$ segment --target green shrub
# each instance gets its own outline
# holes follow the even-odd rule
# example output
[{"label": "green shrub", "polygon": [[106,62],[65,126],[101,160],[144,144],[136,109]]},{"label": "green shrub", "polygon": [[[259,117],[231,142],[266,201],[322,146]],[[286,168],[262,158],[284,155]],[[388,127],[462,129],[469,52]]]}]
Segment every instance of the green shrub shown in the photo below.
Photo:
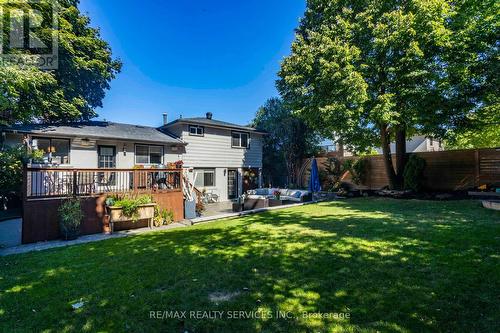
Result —
[{"label": "green shrub", "polygon": [[342,164],[339,159],[335,158],[329,158],[323,163],[324,169],[320,170],[319,174],[322,187],[325,191],[338,191],[340,188],[340,180],[345,171]]},{"label": "green shrub", "polygon": [[16,147],[10,147],[0,150],[0,196],[10,192],[20,193],[21,191],[23,165],[29,162],[30,159],[35,160],[40,160],[43,156],[43,151],[37,150],[30,153],[27,150],[24,146],[20,145]]},{"label": "green shrub", "polygon": [[351,159],[345,160],[342,166],[343,170],[351,172],[352,179],[355,184],[362,184],[365,182],[367,173],[368,162],[366,158],[361,157],[355,160]]},{"label": "green shrub", "polygon": [[154,223],[156,227],[160,227],[162,225],[167,225],[172,223],[174,219],[174,215],[172,210],[162,209],[157,208],[159,207],[155,207],[155,212]]},{"label": "green shrub", "polygon": [[426,163],[424,159],[414,154],[412,154],[407,162],[403,173],[404,181],[404,189],[410,189],[416,192],[420,192],[421,188],[423,174],[424,168],[425,170]]},{"label": "green shrub", "polygon": [[80,225],[84,215],[81,208],[81,204],[79,199],[74,198],[66,201],[62,203],[58,210],[59,216],[59,223],[61,232],[65,239],[69,239],[76,238],[80,231]]},{"label": "green shrub", "polygon": [[354,183],[357,184],[362,184],[364,183],[366,179],[367,169],[368,162],[366,158],[359,158],[354,162],[353,167],[354,172],[353,179]]}]

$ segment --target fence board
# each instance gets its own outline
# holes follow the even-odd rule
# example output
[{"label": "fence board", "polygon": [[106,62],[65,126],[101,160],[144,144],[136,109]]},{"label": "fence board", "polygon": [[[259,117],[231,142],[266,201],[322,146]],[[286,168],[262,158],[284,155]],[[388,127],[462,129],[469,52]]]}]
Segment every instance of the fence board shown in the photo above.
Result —
[{"label": "fence board", "polygon": [[[483,184],[500,183],[500,149],[480,149],[476,150],[462,150],[431,152],[414,153],[426,161],[426,166],[423,176],[423,187],[427,190],[441,191],[458,190],[466,190],[471,189]],[[384,166],[383,156],[379,155],[365,157],[368,159],[367,168],[367,179],[363,184],[359,185],[352,184],[352,180],[349,173],[343,180],[357,188],[376,190],[386,187],[389,183]],[[329,157],[317,157],[318,166],[322,170]],[[303,179],[303,184],[307,184],[309,179]],[[395,162],[395,156],[393,156],[393,165]],[[341,158],[342,161],[347,158]]]}]

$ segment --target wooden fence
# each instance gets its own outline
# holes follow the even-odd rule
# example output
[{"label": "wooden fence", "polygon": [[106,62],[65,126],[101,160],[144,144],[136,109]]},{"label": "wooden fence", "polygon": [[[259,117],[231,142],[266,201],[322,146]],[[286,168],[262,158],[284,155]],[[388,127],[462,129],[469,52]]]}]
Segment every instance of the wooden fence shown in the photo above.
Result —
[{"label": "wooden fence", "polygon": [[[184,199],[182,189],[182,169],[75,169],[25,168],[23,178],[24,183],[23,194],[23,218],[22,243],[28,243],[51,240],[60,238],[58,208],[67,198],[75,196],[80,197],[83,211],[85,216],[81,226],[81,234],[93,234],[102,232],[103,224],[105,220],[105,203],[106,197],[112,194],[147,194],[151,195],[160,208],[172,210],[174,214],[174,222],[184,219]],[[115,230],[134,228],[148,226],[146,221],[134,222],[117,224]]]},{"label": "wooden fence", "polygon": [[[484,184],[500,183],[500,149],[477,149],[475,150],[456,150],[433,152],[427,152],[411,153],[417,155],[426,161],[426,166],[423,175],[422,184],[424,189],[434,191],[455,191],[472,189]],[[383,155],[367,156],[367,174],[365,182],[358,185],[352,183],[352,178],[348,172],[342,180],[350,183],[356,188],[376,190],[386,187],[389,183],[384,166]],[[318,167],[324,169],[329,157],[317,157]],[[305,171],[302,178],[303,184],[308,184],[309,172]],[[343,160],[357,157],[344,157],[339,160]],[[311,169],[308,164],[304,170]],[[393,154],[393,164],[395,164],[395,157]],[[304,162],[310,164],[310,160]]]}]

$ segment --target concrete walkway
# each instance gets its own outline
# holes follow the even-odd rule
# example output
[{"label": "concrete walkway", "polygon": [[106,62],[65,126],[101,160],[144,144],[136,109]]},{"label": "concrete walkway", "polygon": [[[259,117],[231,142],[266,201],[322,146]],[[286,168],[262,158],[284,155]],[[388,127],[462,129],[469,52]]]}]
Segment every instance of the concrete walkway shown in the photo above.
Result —
[{"label": "concrete walkway", "polygon": [[178,222],[164,226],[151,229],[146,227],[146,228],[133,229],[129,230],[117,231],[110,235],[106,234],[96,234],[80,236],[78,239],[69,241],[59,240],[50,241],[27,244],[1,249],[0,250],[0,256],[25,253],[35,251],[40,251],[48,249],[68,246],[93,242],[116,238],[121,238],[134,235],[165,230],[187,227],[189,224]]},{"label": "concrete walkway", "polygon": [[312,201],[308,202],[304,202],[292,204],[278,206],[261,208],[239,212],[223,213],[218,215],[210,216],[204,216],[196,218],[191,220],[192,224],[196,224],[220,219],[229,218],[234,218],[254,214],[268,211],[289,208],[316,203],[319,201]]},{"label": "concrete walkway", "polygon": [[112,235],[102,234],[97,234],[81,236],[77,240],[68,241],[58,240],[26,244],[8,248],[0,249],[0,256],[25,253],[35,251],[40,251],[48,249],[74,245],[100,241],[108,239],[126,237],[146,233],[159,231],[186,227],[190,225],[228,218],[236,218],[242,216],[268,211],[283,209],[316,203],[319,201],[310,201],[312,202],[299,203],[279,206],[262,208],[240,212],[231,213],[227,213],[211,216],[201,217],[190,220],[187,220],[156,228],[143,228],[120,231],[116,231]]}]

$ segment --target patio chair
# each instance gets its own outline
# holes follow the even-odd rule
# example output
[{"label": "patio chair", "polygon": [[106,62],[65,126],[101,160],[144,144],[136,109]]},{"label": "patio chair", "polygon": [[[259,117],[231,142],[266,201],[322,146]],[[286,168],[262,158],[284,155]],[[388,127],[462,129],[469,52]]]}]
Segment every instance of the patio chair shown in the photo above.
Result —
[{"label": "patio chair", "polygon": [[207,204],[210,203],[215,203],[219,202],[219,195],[217,194],[212,190],[205,192],[202,197],[202,201]]},{"label": "patio chair", "polygon": [[110,187],[115,186],[115,179],[116,177],[115,172],[108,172],[104,173],[104,172],[99,175],[99,180],[98,185],[104,187],[104,191],[107,192],[111,192],[112,188]]}]

